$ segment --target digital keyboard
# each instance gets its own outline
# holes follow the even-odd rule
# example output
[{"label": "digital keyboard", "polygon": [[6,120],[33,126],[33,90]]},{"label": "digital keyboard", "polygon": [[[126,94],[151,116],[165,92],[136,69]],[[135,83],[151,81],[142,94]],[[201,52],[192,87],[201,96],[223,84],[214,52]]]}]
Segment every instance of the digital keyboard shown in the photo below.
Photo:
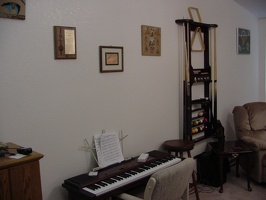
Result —
[{"label": "digital keyboard", "polygon": [[[137,157],[129,161],[125,161],[115,166],[112,166],[105,169],[99,171],[97,177],[89,176],[88,174],[84,174],[65,180],[63,185],[68,191],[70,200],[86,199],[103,199],[107,197],[111,196],[116,193],[120,193],[134,185],[144,183],[141,179],[146,181],[152,174],[162,169],[163,169],[178,163],[182,160],[180,158],[174,157],[162,152],[156,151],[149,152],[149,157],[147,161],[143,163],[137,162]],[[75,192],[75,198],[73,195],[69,195]]]},{"label": "digital keyboard", "polygon": [[176,164],[182,160],[179,158],[171,157],[167,157],[153,162],[149,164],[147,164],[123,173],[97,183],[83,188],[84,190],[96,195],[97,196],[101,195],[115,189],[143,178],[151,175],[155,172],[170,166]]}]

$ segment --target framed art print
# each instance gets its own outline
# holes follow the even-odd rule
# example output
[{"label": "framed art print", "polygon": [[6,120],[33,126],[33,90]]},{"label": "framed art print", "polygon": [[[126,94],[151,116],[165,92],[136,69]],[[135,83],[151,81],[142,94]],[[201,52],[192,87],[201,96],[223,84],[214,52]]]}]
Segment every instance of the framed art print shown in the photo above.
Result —
[{"label": "framed art print", "polygon": [[11,0],[13,1],[7,0],[0,0],[0,17],[3,18],[7,18],[16,19],[25,20],[25,14],[26,0]]},{"label": "framed art print", "polygon": [[100,71],[101,73],[112,72],[123,72],[124,68],[123,63],[123,47],[113,46],[100,46]]},{"label": "framed art print", "polygon": [[237,28],[237,53],[240,54],[250,54],[250,30],[241,28]]},{"label": "framed art print", "polygon": [[161,28],[157,27],[142,25],[141,28],[142,46],[142,55],[147,56],[161,56]]},{"label": "framed art print", "polygon": [[75,27],[55,26],[54,27],[54,49],[55,59],[75,59],[77,58],[76,45],[76,29]]}]

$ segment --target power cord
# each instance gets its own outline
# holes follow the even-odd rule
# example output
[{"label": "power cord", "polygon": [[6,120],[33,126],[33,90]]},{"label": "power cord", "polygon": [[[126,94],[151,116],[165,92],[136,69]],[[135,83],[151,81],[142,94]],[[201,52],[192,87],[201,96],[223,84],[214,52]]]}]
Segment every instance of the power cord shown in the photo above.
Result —
[{"label": "power cord", "polygon": [[[201,180],[196,182],[200,182],[202,184],[197,184],[198,192],[201,193],[212,193],[216,190],[215,189],[213,186],[209,186],[210,184],[208,180],[204,179]],[[189,195],[191,195],[195,193],[195,190],[194,189],[189,191]],[[194,170],[195,175],[197,175],[197,172]]]}]

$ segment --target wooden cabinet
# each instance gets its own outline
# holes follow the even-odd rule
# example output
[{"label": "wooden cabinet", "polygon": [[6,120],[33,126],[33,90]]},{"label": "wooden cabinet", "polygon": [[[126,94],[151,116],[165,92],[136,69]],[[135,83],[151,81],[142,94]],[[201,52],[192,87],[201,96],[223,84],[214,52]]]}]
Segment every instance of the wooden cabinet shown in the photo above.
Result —
[{"label": "wooden cabinet", "polygon": [[[42,200],[41,180],[40,176],[40,172],[39,161],[43,156],[42,154],[36,152],[32,152],[31,154],[27,156],[20,159],[12,159],[7,156],[3,157],[0,157],[0,200]],[[8,148],[18,148],[19,146],[12,143],[8,143]],[[17,150],[10,150],[10,152],[15,151]]]},{"label": "wooden cabinet", "polygon": [[9,177],[9,173],[7,169],[2,169],[4,170],[0,170],[0,200],[9,200],[11,199],[11,195],[10,190],[11,189],[10,184]]},{"label": "wooden cabinet", "polygon": [[209,24],[197,22],[187,19],[176,20],[176,22],[179,26],[179,30],[181,43],[181,66],[183,77],[183,119],[183,138],[187,140],[192,140],[195,142],[211,137],[215,132],[217,124],[217,93],[216,54],[216,28],[219,27],[215,24]]}]

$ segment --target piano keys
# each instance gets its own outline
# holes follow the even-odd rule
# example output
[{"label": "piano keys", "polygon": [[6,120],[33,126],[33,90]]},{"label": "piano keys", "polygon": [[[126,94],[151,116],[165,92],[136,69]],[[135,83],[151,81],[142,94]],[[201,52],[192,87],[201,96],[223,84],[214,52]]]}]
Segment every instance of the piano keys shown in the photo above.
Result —
[{"label": "piano keys", "polygon": [[97,176],[88,176],[88,174],[82,174],[78,176],[65,180],[63,185],[68,191],[70,200],[100,199],[104,199],[113,195],[121,193],[135,186],[145,183],[151,175],[157,171],[178,163],[182,160],[181,159],[159,151],[149,151],[149,157],[147,161],[143,163],[136,162],[138,157],[133,158],[132,160],[126,161],[110,167],[103,169],[99,171]]}]

